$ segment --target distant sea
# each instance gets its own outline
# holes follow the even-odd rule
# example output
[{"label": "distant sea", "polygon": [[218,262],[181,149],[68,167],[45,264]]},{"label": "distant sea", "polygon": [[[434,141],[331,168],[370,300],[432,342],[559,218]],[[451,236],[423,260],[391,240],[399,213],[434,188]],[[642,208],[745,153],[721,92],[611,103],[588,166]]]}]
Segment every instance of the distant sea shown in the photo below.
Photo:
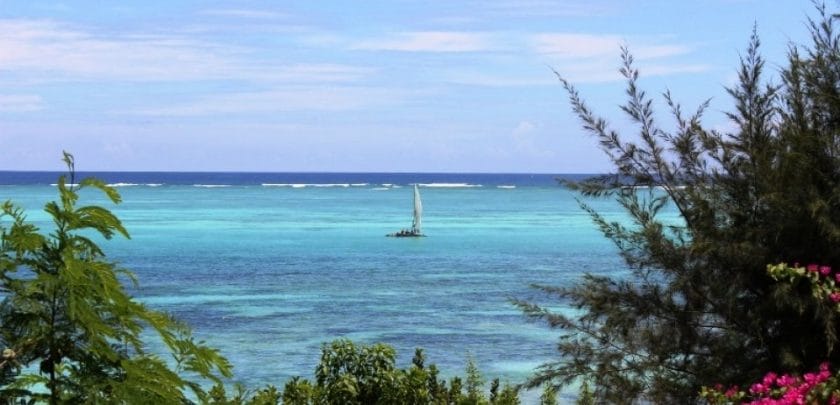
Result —
[{"label": "distant sea", "polygon": [[[92,174],[119,188],[124,203],[110,207],[98,193],[84,193],[82,203],[105,204],[122,219],[132,239],[102,242],[109,257],[136,274],[141,285],[131,293],[150,306],[172,313],[192,326],[196,336],[221,349],[235,366],[235,379],[251,387],[271,383],[280,386],[293,375],[312,378],[322,343],[342,337],[365,343],[383,342],[397,347],[399,365],[408,365],[416,347],[424,347],[428,362],[437,364],[444,376],[462,374],[468,357],[473,358],[487,378],[499,377],[511,383],[520,383],[541,363],[557,359],[558,332],[527,320],[510,302],[510,298],[533,299],[565,312],[569,309],[537,293],[530,285],[536,283],[561,286],[576,282],[585,272],[620,275],[626,270],[610,242],[601,235],[575,199],[576,195],[558,184],[557,178],[582,179],[587,175],[510,174],[336,173],[220,173],[102,172],[77,174],[77,179]],[[61,172],[0,172],[0,200],[10,199],[27,209],[29,219],[50,230],[42,204],[57,197],[54,185]],[[411,226],[413,184],[419,184],[424,208],[424,238],[385,238],[386,234]],[[621,209],[611,200],[588,201],[609,218],[623,219]]]}]

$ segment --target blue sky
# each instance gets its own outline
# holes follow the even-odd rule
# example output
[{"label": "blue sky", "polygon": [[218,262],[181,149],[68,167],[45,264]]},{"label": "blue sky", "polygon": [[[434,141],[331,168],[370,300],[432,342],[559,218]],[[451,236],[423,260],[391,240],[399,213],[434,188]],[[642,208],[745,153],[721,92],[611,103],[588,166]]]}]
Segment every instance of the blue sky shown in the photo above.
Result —
[{"label": "blue sky", "polygon": [[[573,81],[590,104],[615,127],[629,133],[633,129],[616,108],[623,101],[623,83],[618,73],[620,44],[627,44],[636,57],[644,88],[654,96],[668,89],[691,111],[707,97],[713,100],[705,125],[725,130],[729,125],[720,112],[732,105],[723,88],[735,81],[739,53],[744,49],[756,22],[771,73],[783,64],[788,43],[807,40],[806,17],[815,14],[809,1],[707,0],[703,1],[535,0],[247,1],[0,1],[0,170],[61,170],[60,155],[63,148],[75,154],[79,170],[274,171],[565,172],[602,172],[610,167],[594,140],[583,133],[551,68]],[[660,107],[663,127],[671,126],[664,108]]]}]

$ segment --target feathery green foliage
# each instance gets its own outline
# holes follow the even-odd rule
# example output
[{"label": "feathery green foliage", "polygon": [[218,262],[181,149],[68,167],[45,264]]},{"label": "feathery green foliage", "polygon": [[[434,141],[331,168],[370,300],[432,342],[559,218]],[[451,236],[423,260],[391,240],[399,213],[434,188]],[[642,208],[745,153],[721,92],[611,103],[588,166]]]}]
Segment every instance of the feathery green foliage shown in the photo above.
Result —
[{"label": "feathery green foliage", "polygon": [[[616,167],[614,173],[567,185],[585,196],[613,196],[632,219],[632,224],[612,222],[581,202],[598,227],[615,244],[633,276],[621,279],[586,274],[579,284],[569,287],[537,286],[548,294],[581,311],[579,316],[565,316],[531,302],[516,302],[527,314],[563,331],[559,345],[560,359],[542,366],[528,385],[566,385],[582,378],[592,382],[597,400],[627,404],[641,399],[661,403],[692,403],[701,387],[723,381],[742,383],[759,379],[766,370],[806,371],[828,358],[835,367],[840,363],[837,330],[839,314],[813,302],[807,289],[783,288],[768,277],[764,269],[768,263],[809,262],[840,266],[840,139],[840,39],[835,28],[836,19],[818,5],[819,19],[811,22],[812,44],[807,49],[791,46],[788,66],[782,70],[780,86],[767,85],[755,30],[740,64],[738,83],[727,90],[734,100],[734,109],[727,114],[735,129],[726,133],[703,128],[701,120],[708,101],[688,116],[666,91],[664,99],[677,126],[671,132],[662,127],[655,115],[651,98],[638,87],[639,73],[629,52],[623,48],[621,73],[627,80],[627,102],[621,108],[639,128],[637,137],[627,137],[609,128],[605,120],[595,115],[568,81],[559,77],[585,130],[595,136]],[[675,225],[660,219],[659,213],[668,203],[679,212],[684,223]]]},{"label": "feathery green foliage", "polygon": [[[547,384],[543,386],[543,391],[540,397],[540,405],[558,405],[557,398],[557,391],[551,384]],[[581,396],[584,395],[582,391]]]},{"label": "feathery green foliage", "polygon": [[[595,400],[588,383],[584,381],[581,386],[578,398],[576,401],[576,405],[595,405]],[[550,393],[553,394],[555,389],[550,385],[546,385],[546,394]],[[547,403],[542,405],[548,405]]]},{"label": "feathery green foliage", "polygon": [[[69,179],[62,175],[57,184],[59,200],[47,203],[45,209],[52,219],[54,229],[45,233],[27,221],[22,210],[9,202],[4,203],[0,215],[0,304],[0,347],[5,348],[0,376],[0,398],[13,398],[56,403],[185,403],[189,392],[200,399],[206,396],[198,381],[220,382],[219,378],[230,376],[231,366],[217,351],[193,339],[188,328],[165,314],[157,312],[134,300],[125,292],[120,275],[133,282],[131,273],[106,259],[104,252],[93,238],[97,235],[107,240],[117,235],[130,237],[120,220],[107,209],[96,206],[79,206],[80,191],[88,188],[102,191],[115,205],[121,201],[116,190],[97,179],[85,178],[76,184],[73,156],[65,152],[64,160],[69,170]],[[173,368],[163,359],[148,351],[140,336],[144,328],[156,331],[176,362]],[[187,380],[184,374],[194,375],[200,381]]]}]

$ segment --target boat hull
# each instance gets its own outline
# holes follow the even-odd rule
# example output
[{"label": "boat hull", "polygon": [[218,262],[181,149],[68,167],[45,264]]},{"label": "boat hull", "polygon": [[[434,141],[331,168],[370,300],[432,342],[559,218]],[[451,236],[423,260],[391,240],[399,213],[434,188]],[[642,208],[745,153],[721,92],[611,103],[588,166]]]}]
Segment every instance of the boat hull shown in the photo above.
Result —
[{"label": "boat hull", "polygon": [[412,238],[423,237],[427,236],[422,234],[416,233],[395,233],[391,234],[387,234],[386,236],[388,237],[403,238]]}]

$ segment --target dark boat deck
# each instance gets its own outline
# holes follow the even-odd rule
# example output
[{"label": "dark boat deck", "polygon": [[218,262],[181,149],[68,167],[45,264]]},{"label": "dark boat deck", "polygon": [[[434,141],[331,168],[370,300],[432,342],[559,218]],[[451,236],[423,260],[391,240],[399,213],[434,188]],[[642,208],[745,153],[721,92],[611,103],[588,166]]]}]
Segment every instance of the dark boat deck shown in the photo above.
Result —
[{"label": "dark boat deck", "polygon": [[405,230],[403,230],[396,233],[388,234],[385,236],[390,237],[396,237],[400,238],[409,237],[424,237],[426,236],[418,232]]}]

